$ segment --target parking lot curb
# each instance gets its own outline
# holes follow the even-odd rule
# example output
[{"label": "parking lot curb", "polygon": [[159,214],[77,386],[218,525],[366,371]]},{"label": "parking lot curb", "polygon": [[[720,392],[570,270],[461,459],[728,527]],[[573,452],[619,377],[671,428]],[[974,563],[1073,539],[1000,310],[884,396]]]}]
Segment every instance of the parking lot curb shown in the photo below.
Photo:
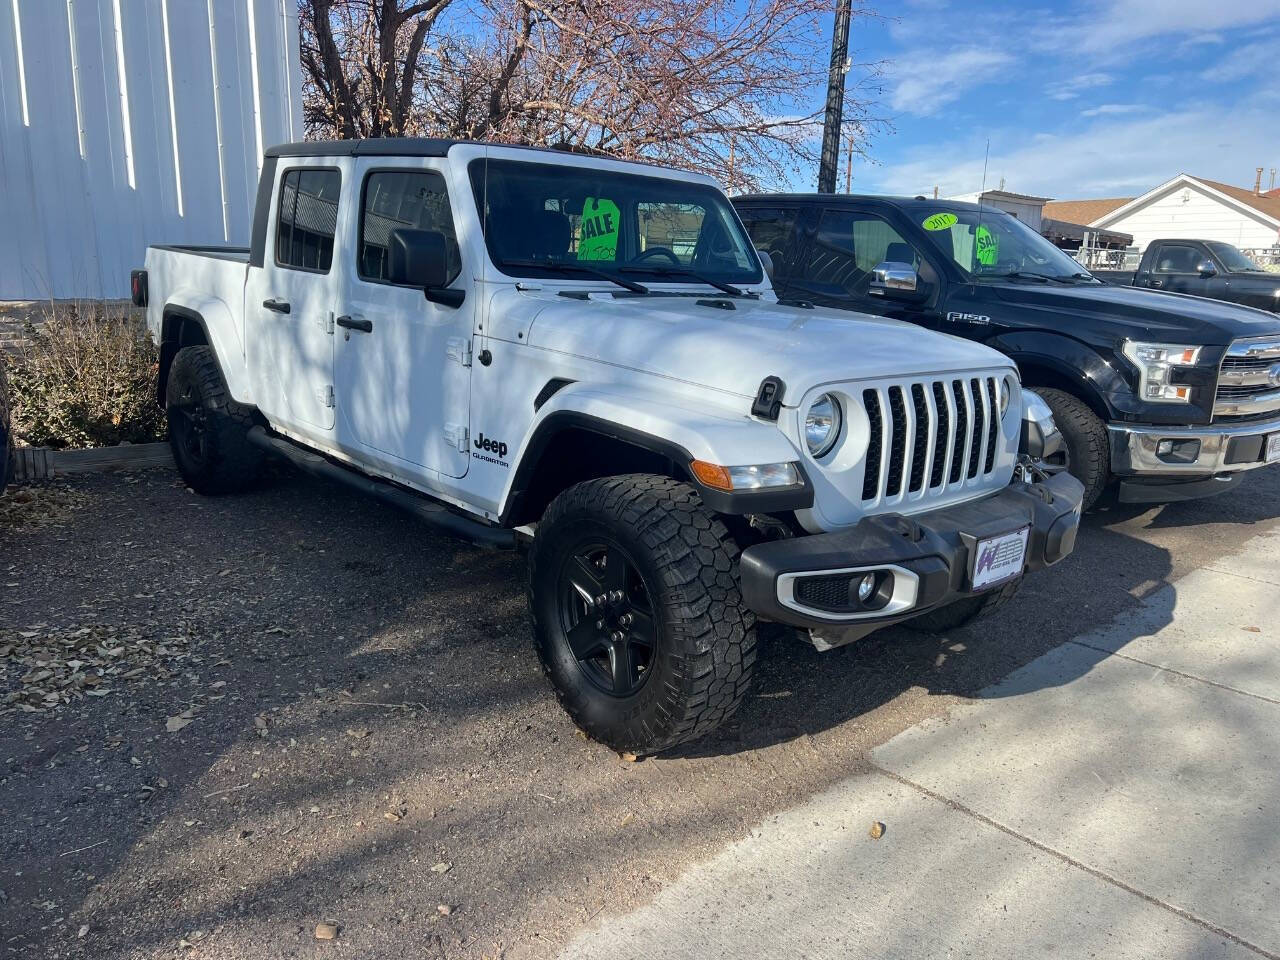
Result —
[{"label": "parking lot curb", "polygon": [[18,447],[15,452],[13,483],[26,483],[72,474],[157,467],[171,467],[173,463],[170,447],[166,441],[140,444],[127,444],[110,447],[68,450],[59,450],[43,447]]}]

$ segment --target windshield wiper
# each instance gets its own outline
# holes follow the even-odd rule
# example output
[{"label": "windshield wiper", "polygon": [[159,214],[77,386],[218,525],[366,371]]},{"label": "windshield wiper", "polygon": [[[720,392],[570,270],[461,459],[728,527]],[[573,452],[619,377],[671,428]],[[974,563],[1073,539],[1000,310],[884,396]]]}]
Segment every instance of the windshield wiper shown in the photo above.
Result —
[{"label": "windshield wiper", "polygon": [[642,273],[651,274],[658,277],[685,277],[714,287],[733,296],[744,296],[744,291],[735,285],[708,277],[693,269],[659,266],[650,267],[621,267],[620,271],[626,273]]},{"label": "windshield wiper", "polygon": [[579,262],[563,262],[550,259],[512,259],[502,260],[499,265],[503,267],[517,267],[543,269],[553,272],[584,275],[606,280],[637,294],[649,294],[648,288],[611,272]]},{"label": "windshield wiper", "polygon": [[1075,282],[1072,277],[1065,277],[1025,271],[1009,271],[1009,272],[994,274],[988,274],[984,276],[1000,279],[1008,278],[1025,279],[1032,279],[1044,282],[1050,281],[1067,284]]}]

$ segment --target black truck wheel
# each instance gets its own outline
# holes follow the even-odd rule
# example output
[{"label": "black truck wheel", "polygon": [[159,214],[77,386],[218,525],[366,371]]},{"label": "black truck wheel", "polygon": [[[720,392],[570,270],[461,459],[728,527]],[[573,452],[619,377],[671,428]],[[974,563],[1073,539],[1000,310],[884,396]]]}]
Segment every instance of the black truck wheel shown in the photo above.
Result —
[{"label": "black truck wheel", "polygon": [[742,605],[737,569],[738,547],[721,521],[704,508],[696,491],[685,483],[653,475],[630,475],[587,481],[567,489],[553,501],[537,528],[529,558],[529,603],[537,652],[564,708],[587,734],[617,751],[651,754],[710,732],[735,712],[749,686],[756,656],[755,616]]},{"label": "black truck wheel", "polygon": [[184,347],[174,356],[167,383],[166,407],[171,445],[175,461],[183,478],[197,492],[208,495],[235,492],[248,488],[258,479],[264,453],[247,439],[248,430],[255,424],[253,408],[236,402],[230,397],[211,346]]},{"label": "black truck wheel", "polygon": [[995,611],[1010,601],[1017,593],[1023,580],[1019,577],[1006,585],[977,596],[967,597],[946,606],[928,612],[904,622],[902,626],[922,632],[939,633],[960,628]]},{"label": "black truck wheel", "polygon": [[1089,510],[1100,496],[1110,479],[1110,457],[1108,433],[1105,424],[1082,400],[1061,390],[1035,387],[1035,391],[1048,403],[1065,442],[1063,453],[1058,455],[1058,465],[1063,466],[1085,486],[1082,510]]}]

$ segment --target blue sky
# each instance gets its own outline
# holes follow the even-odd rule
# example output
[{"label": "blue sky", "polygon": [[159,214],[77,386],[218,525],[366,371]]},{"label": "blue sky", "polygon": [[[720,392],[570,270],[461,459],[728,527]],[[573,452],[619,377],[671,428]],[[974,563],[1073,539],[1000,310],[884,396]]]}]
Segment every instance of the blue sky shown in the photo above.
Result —
[{"label": "blue sky", "polygon": [[[873,164],[854,163],[854,192],[921,193],[939,185],[943,197],[974,191],[981,187],[985,144],[990,138],[989,189],[1004,179],[1007,190],[1065,199],[1137,195],[1181,172],[1252,187],[1255,167],[1264,166],[1264,190],[1272,167],[1280,168],[1280,0],[1078,0],[1070,3],[919,0],[898,0],[892,20],[856,21],[851,43],[854,60],[887,60],[878,112],[890,119],[893,129],[876,135],[869,150]],[[838,186],[844,187],[843,157]]]}]

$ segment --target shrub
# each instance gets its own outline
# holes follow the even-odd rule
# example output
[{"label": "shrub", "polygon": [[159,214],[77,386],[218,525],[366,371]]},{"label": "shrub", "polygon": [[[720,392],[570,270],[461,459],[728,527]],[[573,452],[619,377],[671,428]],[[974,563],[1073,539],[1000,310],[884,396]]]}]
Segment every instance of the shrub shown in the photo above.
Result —
[{"label": "shrub", "polygon": [[8,358],[14,434],[29,444],[59,448],[101,446],[152,441],[164,438],[166,428],[163,412],[155,403],[154,394],[158,366],[156,351],[141,324],[123,307],[96,303],[52,304],[38,323],[29,324],[26,332],[27,342]]}]

